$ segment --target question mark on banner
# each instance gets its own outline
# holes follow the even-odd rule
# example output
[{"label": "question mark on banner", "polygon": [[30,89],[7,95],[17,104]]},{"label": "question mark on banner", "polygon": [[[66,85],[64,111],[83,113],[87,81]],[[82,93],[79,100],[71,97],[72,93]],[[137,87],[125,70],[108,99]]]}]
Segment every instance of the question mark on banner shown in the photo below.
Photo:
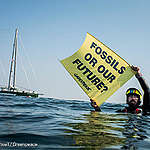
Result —
[{"label": "question mark on banner", "polygon": [[102,94],[103,92],[108,90],[108,87],[106,86],[104,86],[104,88],[101,92]]}]

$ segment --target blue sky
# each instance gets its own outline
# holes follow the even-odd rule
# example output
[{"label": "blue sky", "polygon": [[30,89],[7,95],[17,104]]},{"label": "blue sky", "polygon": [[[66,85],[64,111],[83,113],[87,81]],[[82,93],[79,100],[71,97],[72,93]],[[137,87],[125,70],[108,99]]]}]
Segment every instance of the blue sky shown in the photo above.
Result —
[{"label": "blue sky", "polygon": [[[0,72],[1,76],[0,77],[1,85],[7,84],[8,76],[9,62],[12,51],[12,46],[15,29],[18,27],[20,40],[24,48],[19,49],[19,59],[23,60],[17,66],[17,85],[28,88],[40,91],[40,92],[45,94],[45,97],[51,97],[65,99],[79,99],[88,100],[87,96],[66,71],[60,63],[59,60],[63,59],[71,55],[79,49],[85,39],[87,31],[94,36],[122,57],[129,63],[140,67],[144,77],[150,85],[149,69],[150,63],[149,59],[150,55],[150,37],[149,39],[150,31],[150,21],[149,17],[150,13],[150,0],[125,0],[127,1],[119,0],[12,0],[0,0],[0,21],[1,19],[0,28]],[[130,81],[129,81],[112,96],[109,98],[108,102],[125,102],[125,92],[128,87],[134,87],[141,88],[134,76]],[[28,85],[22,70],[20,72],[18,67],[23,65],[29,75],[29,83]],[[27,58],[31,61],[27,65]],[[33,64],[31,68],[29,64]]]}]

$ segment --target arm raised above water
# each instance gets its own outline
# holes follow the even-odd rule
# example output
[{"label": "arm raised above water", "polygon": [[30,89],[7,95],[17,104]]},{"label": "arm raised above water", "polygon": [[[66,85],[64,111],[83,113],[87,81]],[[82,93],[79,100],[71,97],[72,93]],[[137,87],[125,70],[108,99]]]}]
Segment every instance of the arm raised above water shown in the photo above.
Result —
[{"label": "arm raised above water", "polygon": [[131,67],[136,73],[136,75],[135,75],[139,82],[144,92],[143,99],[143,111],[145,112],[149,111],[147,112],[150,112],[150,89],[148,85],[144,79],[143,78],[141,72],[140,74],[140,70],[139,67],[135,67],[133,66]]}]

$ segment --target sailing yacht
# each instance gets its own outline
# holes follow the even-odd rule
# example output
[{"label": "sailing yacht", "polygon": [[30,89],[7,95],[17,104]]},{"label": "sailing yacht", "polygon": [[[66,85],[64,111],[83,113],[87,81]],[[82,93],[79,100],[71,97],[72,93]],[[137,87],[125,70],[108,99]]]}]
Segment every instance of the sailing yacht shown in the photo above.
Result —
[{"label": "sailing yacht", "polygon": [[16,29],[15,34],[14,42],[13,47],[13,49],[11,61],[9,75],[8,86],[6,87],[0,87],[0,95],[10,95],[21,96],[34,97],[38,97],[39,94],[37,92],[31,91],[21,90],[17,88],[16,87],[16,66],[17,50],[17,43],[18,29]]}]

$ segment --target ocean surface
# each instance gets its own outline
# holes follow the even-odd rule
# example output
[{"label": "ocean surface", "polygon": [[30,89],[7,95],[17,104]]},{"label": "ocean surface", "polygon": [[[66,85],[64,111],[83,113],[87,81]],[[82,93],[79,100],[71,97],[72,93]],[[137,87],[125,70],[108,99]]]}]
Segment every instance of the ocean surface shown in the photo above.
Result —
[{"label": "ocean surface", "polygon": [[42,149],[40,150],[49,149],[47,150],[55,149],[66,150],[77,149],[108,150],[133,149],[144,150],[150,150],[150,116],[145,116],[132,114],[116,113],[115,111],[123,107],[123,104],[117,104],[105,103],[101,106],[102,112],[95,112],[88,101],[71,100],[67,100],[50,98],[31,98],[11,96],[0,96],[0,150],[7,149],[14,149],[12,150],[21,149]]}]

